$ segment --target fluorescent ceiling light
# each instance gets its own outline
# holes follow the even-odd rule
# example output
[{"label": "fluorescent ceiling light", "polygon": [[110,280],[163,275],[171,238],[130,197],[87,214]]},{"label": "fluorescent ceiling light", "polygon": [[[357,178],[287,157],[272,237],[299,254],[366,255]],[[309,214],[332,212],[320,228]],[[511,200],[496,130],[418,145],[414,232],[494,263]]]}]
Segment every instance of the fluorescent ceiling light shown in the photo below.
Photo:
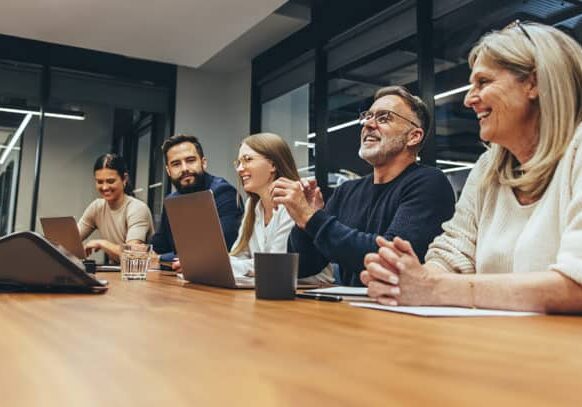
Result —
[{"label": "fluorescent ceiling light", "polygon": [[450,165],[463,166],[473,166],[474,164],[473,162],[461,161],[457,161],[437,159],[436,162],[440,164]]},{"label": "fluorescent ceiling light", "polygon": [[461,87],[460,87],[435,95],[434,100],[438,100],[452,95],[464,92],[470,89],[472,85],[466,85]]},{"label": "fluorescent ceiling light", "polygon": [[32,117],[32,113],[25,114],[26,115],[16,131],[13,136],[7,147],[4,151],[0,160],[0,165],[3,165],[14,147],[17,142],[20,138],[24,130],[28,124]]},{"label": "fluorescent ceiling light", "polygon": [[313,143],[302,141],[295,141],[294,144],[295,147],[304,146],[310,148],[315,148],[315,144]]},{"label": "fluorescent ceiling light", "polygon": [[298,172],[300,173],[310,171],[315,169],[315,165],[313,165],[309,166],[300,168],[298,168]]},{"label": "fluorescent ceiling light", "polygon": [[[76,113],[78,114],[67,113],[45,112],[45,116],[48,117],[59,118],[73,120],[85,120],[85,116],[82,112]],[[0,107],[0,111],[3,112],[22,114],[29,114],[37,116],[40,116],[40,111],[20,108],[10,107]]]},{"label": "fluorescent ceiling light", "polygon": [[358,119],[356,120],[354,120],[347,122],[331,127],[327,129],[328,132],[332,132],[337,131],[344,128],[349,127],[360,124],[360,120]]},{"label": "fluorescent ceiling light", "polygon": [[[347,127],[349,127],[360,124],[360,120],[358,118],[357,120],[353,120],[348,122],[342,123],[338,125],[328,128],[327,131],[329,133],[337,131]],[[313,138],[317,135],[315,133],[311,133],[307,135],[307,139]]]},{"label": "fluorescent ceiling light", "polygon": [[[464,92],[470,89],[472,85],[467,85],[460,87],[438,94],[434,96],[434,100],[438,100],[452,95]],[[356,119],[348,122],[342,123],[338,125],[328,128],[327,131],[329,133],[348,127],[360,124],[360,120]],[[315,138],[316,134],[315,133],[311,133],[307,135],[307,139]]]},{"label": "fluorescent ceiling light", "polygon": [[453,168],[443,169],[442,172],[446,174],[448,173],[452,173],[466,170],[470,170],[474,167],[472,166],[465,166],[461,167],[457,167]]}]

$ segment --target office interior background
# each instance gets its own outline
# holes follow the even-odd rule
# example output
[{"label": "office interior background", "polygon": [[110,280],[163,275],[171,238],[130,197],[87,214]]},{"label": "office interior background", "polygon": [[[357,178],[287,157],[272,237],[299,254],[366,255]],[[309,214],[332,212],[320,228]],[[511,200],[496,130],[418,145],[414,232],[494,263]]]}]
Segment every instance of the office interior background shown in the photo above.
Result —
[{"label": "office interior background", "polygon": [[[462,105],[469,73],[466,57],[473,44],[484,32],[501,28],[516,19],[552,24],[582,41],[582,0],[436,0],[398,1],[266,0],[198,2],[164,2],[165,14],[148,2],[140,12],[107,1],[90,10],[58,17],[59,29],[47,29],[48,14],[33,0],[22,0],[19,5],[5,8],[0,23],[0,236],[16,231],[37,229],[39,216],[79,216],[96,195],[92,171],[93,161],[102,153],[117,152],[127,160],[137,197],[147,202],[158,223],[163,198],[170,190],[159,145],[172,134],[183,132],[199,136],[209,160],[209,171],[236,184],[236,174],[232,166],[241,139],[252,132],[267,131],[278,133],[289,142],[303,176],[315,176],[328,193],[342,180],[368,173],[372,169],[358,158],[359,130],[358,113],[370,106],[375,89],[388,85],[403,85],[422,97],[434,111],[433,132],[421,155],[421,163],[438,166],[445,171],[458,194],[467,174],[485,147],[480,142],[474,113]],[[106,12],[123,19],[128,35],[117,38],[107,19],[97,18]],[[83,24],[93,13],[97,23],[89,26]],[[178,21],[152,21],[154,16],[161,20],[173,15]]]}]

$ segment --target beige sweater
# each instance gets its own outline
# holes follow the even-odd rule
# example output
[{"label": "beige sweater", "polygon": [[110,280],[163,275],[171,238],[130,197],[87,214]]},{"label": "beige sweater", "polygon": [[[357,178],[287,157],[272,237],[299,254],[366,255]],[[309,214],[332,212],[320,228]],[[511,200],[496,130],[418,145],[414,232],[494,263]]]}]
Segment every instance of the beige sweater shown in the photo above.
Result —
[{"label": "beige sweater", "polygon": [[93,201],[86,209],[78,223],[79,232],[83,241],[85,239],[97,228],[103,238],[115,244],[122,244],[129,241],[138,240],[145,242],[150,238],[154,230],[152,218],[149,208],[145,203],[133,197],[126,195],[123,203],[119,209],[112,210],[103,198],[99,198]]},{"label": "beige sweater", "polygon": [[502,273],[556,270],[582,284],[582,152],[579,148],[582,143],[582,126],[579,126],[573,139],[558,166],[552,180],[541,199],[532,205],[520,205],[510,187],[497,184],[480,187],[486,164],[490,158],[487,152],[483,154],[470,174],[452,219],[443,225],[444,233],[436,238],[430,246],[426,258],[426,263],[436,263],[448,271],[463,273]]}]

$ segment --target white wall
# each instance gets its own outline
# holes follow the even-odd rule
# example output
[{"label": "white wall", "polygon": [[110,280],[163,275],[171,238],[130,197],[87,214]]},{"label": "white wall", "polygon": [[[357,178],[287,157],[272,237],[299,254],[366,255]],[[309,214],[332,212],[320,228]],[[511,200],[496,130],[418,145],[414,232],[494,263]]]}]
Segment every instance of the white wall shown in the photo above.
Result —
[{"label": "white wall", "polygon": [[180,133],[192,134],[199,138],[209,163],[208,170],[211,174],[226,178],[231,184],[236,185],[236,175],[231,162],[237,157],[240,141],[249,134],[250,122],[250,102],[251,74],[250,69],[231,74],[219,73],[211,73],[189,68],[179,67],[177,80],[176,99],[175,132]]}]

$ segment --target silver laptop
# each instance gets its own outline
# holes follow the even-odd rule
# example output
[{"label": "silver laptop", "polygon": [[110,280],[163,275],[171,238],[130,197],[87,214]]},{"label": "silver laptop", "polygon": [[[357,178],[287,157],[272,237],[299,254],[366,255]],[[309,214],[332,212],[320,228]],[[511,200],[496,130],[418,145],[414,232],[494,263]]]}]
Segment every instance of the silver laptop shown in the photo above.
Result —
[{"label": "silver laptop", "polygon": [[210,190],[166,198],[164,203],[168,216],[178,256],[182,267],[185,280],[195,283],[227,288],[254,288],[254,277],[235,277],[232,270],[226,245],[221,227],[217,210],[212,192]]},{"label": "silver laptop", "polygon": [[[65,250],[82,260],[86,260],[86,255],[75,218],[69,215],[68,217],[41,217],[40,220],[45,238],[55,245],[62,246]],[[118,271],[120,270],[119,266],[113,265],[96,265],[97,271]]]},{"label": "silver laptop", "polygon": [[71,216],[67,217],[60,217],[40,218],[45,238],[53,243],[62,246],[79,259],[85,259],[86,255],[75,219]]}]

